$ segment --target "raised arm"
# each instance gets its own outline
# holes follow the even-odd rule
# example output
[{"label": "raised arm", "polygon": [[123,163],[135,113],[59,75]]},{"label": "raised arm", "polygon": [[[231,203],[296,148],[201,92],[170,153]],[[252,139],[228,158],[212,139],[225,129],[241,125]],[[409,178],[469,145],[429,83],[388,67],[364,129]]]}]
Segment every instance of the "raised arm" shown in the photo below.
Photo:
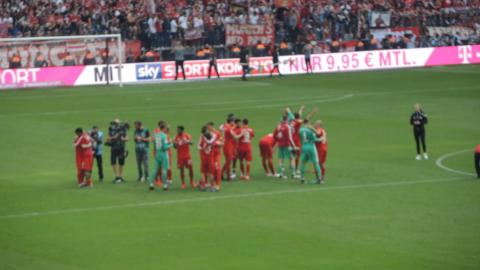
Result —
[{"label": "raised arm", "polygon": [[302,105],[299,110],[298,112],[300,116],[303,114],[305,107],[306,106]]},{"label": "raised arm", "polygon": [[315,115],[318,110],[316,107],[314,108],[313,108],[311,112],[305,117],[305,119],[310,120],[313,116],[314,115]]}]

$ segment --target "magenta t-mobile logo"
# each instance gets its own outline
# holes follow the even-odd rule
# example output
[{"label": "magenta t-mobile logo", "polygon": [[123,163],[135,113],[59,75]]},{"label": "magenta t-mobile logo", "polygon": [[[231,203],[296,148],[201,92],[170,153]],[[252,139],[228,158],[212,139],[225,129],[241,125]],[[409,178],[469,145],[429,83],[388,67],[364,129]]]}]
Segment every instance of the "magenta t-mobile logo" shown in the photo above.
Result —
[{"label": "magenta t-mobile logo", "polygon": [[466,64],[470,63],[469,58],[470,60],[473,56],[472,51],[472,47],[470,46],[461,46],[459,47],[458,48],[458,57],[462,60],[462,64]]}]

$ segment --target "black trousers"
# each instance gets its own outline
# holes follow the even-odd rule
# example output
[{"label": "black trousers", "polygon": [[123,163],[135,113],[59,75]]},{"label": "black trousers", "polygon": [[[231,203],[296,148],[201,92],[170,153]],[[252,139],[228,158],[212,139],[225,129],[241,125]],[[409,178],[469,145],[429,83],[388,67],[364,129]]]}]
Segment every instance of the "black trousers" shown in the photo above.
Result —
[{"label": "black trousers", "polygon": [[182,60],[176,60],[175,63],[175,80],[177,80],[178,76],[179,67],[182,70],[183,78],[186,79],[185,71],[184,66],[184,61]]},{"label": "black trousers", "polygon": [[246,80],[246,76],[249,71],[249,65],[247,64],[242,64],[242,80]]},{"label": "black trousers", "polygon": [[417,154],[419,154],[421,153],[420,144],[422,147],[425,154],[427,151],[426,147],[425,134],[426,133],[424,129],[414,129],[414,136],[416,144],[416,148]]},{"label": "black trousers", "polygon": [[95,155],[95,159],[97,164],[99,179],[102,180],[103,180],[104,177],[103,172],[103,162],[102,155]]},{"label": "black trousers", "polygon": [[480,178],[480,153],[475,153],[475,157],[474,158],[475,162],[475,166],[477,174],[477,177]]},{"label": "black trousers", "polygon": [[218,73],[217,63],[212,61],[209,62],[208,73],[208,78],[212,77],[211,76],[211,72],[212,66],[217,74],[217,77],[220,78],[219,71]]},{"label": "black trousers", "polygon": [[273,67],[272,67],[270,75],[273,75],[274,71],[277,70],[279,75],[281,76],[282,75],[279,69],[279,64],[278,62],[274,62],[273,65]]},{"label": "black trousers", "polygon": [[309,69],[311,74],[313,72],[312,69],[310,58],[305,58],[305,62],[307,71],[308,74]]}]

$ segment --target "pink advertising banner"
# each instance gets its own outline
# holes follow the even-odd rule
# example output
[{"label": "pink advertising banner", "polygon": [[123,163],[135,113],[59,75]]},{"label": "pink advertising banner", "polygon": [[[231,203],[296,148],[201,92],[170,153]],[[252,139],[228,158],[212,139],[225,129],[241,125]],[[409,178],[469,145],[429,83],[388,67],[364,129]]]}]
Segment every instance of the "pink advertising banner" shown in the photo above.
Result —
[{"label": "pink advertising banner", "polygon": [[84,70],[84,66],[72,66],[70,67],[57,67],[41,68],[19,69],[0,69],[0,89],[11,88],[45,87],[56,86],[74,86],[77,79]]},{"label": "pink advertising banner", "polygon": [[[149,63],[125,64],[121,66],[115,65],[108,65],[38,68],[16,69],[0,69],[0,89],[12,89],[34,87],[95,85],[110,83],[114,84],[119,82],[120,74],[123,82],[127,83],[160,82],[166,80],[173,80],[175,76],[175,67],[174,62],[155,62]],[[314,73],[341,72],[421,67],[468,64],[480,64],[480,45],[396,50],[385,50],[320,54],[311,55],[311,64]],[[306,73],[305,59],[303,55],[292,55],[290,56],[280,56],[279,67],[281,72],[285,74],[301,74]],[[205,79],[208,75],[208,60],[185,61],[185,71],[187,79]],[[221,77],[241,77],[242,69],[238,59],[218,59],[218,70]],[[252,76],[264,76],[269,74],[273,66],[271,57],[252,57],[249,64]],[[212,76],[215,78],[216,74],[212,69]]]}]

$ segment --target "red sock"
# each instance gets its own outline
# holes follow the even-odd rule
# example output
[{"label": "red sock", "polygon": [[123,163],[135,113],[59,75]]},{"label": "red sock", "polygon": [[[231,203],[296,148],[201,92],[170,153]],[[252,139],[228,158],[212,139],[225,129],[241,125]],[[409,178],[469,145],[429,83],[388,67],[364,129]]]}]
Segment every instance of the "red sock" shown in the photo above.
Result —
[{"label": "red sock", "polygon": [[227,177],[226,177],[229,181],[231,178],[230,179],[231,171],[231,160],[227,160],[225,166],[226,164],[226,171]]},{"label": "red sock", "polygon": [[183,184],[185,183],[185,179],[184,168],[182,168],[184,167],[180,168],[180,173],[181,183]]},{"label": "red sock", "polygon": [[321,166],[321,171],[322,177],[324,177],[326,172],[326,169],[323,163]]},{"label": "red sock", "polygon": [[192,166],[188,166],[189,174],[190,182],[193,182],[194,180],[194,175]]},{"label": "red sock", "polygon": [[246,167],[246,176],[248,176],[249,178],[250,174],[250,164],[251,163],[247,162]]},{"label": "red sock", "polygon": [[244,174],[245,176],[244,166],[243,161],[240,161],[240,170],[243,176]]},{"label": "red sock", "polygon": [[270,159],[268,163],[268,165],[272,174],[275,174],[275,169],[274,168],[273,161]]},{"label": "red sock", "polygon": [[167,171],[167,176],[168,180],[171,180],[172,178],[172,171],[173,170],[169,169]]},{"label": "red sock", "polygon": [[262,165],[265,172],[266,173],[268,174],[269,172],[268,173],[267,163],[265,159],[262,159]]},{"label": "red sock", "polygon": [[81,170],[77,170],[77,182],[78,184],[82,184],[83,182],[83,178],[84,176],[82,171]]}]

